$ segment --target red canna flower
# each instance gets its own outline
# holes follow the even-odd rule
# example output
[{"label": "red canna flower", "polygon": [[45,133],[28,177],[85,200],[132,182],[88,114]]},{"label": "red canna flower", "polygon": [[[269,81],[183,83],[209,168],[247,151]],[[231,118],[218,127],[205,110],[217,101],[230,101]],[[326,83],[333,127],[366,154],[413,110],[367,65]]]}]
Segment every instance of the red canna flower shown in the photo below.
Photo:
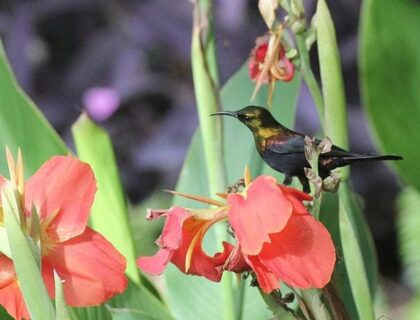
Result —
[{"label": "red canna flower", "polygon": [[311,200],[310,196],[298,190],[277,184],[274,178],[266,176],[260,176],[250,184],[243,194],[230,194],[227,198],[229,205],[229,221],[236,235],[246,261],[255,272],[260,286],[267,293],[279,287],[279,280],[283,281],[290,286],[302,288],[323,288],[330,280],[336,258],[334,245],[326,228],[311,216],[302,202]]},{"label": "red canna flower", "polygon": [[[150,211],[148,218],[165,215],[167,219],[161,236],[157,242],[161,249],[152,257],[140,257],[137,264],[144,272],[155,275],[163,272],[167,264],[171,261],[184,273],[199,275],[214,281],[219,281],[224,270],[236,272],[254,271],[261,288],[267,293],[280,287],[280,280],[293,287],[306,288],[323,288],[330,280],[336,259],[334,246],[327,229],[310,215],[303,203],[312,199],[307,194],[292,188],[279,185],[273,177],[261,176],[247,185],[244,191],[227,195],[227,204],[213,200],[189,195],[187,197],[218,206],[216,209],[210,209],[203,212],[178,207],[165,211]],[[223,243],[224,251],[212,257],[206,256],[201,247],[201,242],[210,225],[227,218],[235,234],[236,244]]]},{"label": "red canna flower", "polygon": [[[279,80],[288,82],[293,79],[295,69],[293,63],[286,57],[283,45],[279,42],[278,46],[271,49],[278,58],[270,59],[268,57],[270,38],[269,34],[256,39],[256,44],[251,52],[248,65],[250,78],[255,82],[259,81],[260,76],[262,76],[261,83],[267,84],[268,83]],[[267,69],[265,73],[263,74],[264,67]]]},{"label": "red canna flower", "polygon": [[[47,161],[25,184],[12,176],[23,197],[22,202],[26,216],[30,218],[32,205],[39,214],[40,226],[40,245],[42,261],[42,275],[51,298],[55,298],[54,277],[54,269],[62,280],[65,300],[68,305],[77,307],[98,305],[115,295],[123,292],[127,285],[127,280],[124,274],[126,266],[126,260],[104,237],[87,226],[88,218],[96,190],[96,182],[90,166],[71,156],[56,156]],[[0,302],[11,315],[17,319],[29,318],[10,259],[0,254]],[[15,168],[23,168],[19,164]]]},{"label": "red canna flower", "polygon": [[180,207],[175,207],[165,211],[149,211],[148,219],[152,220],[166,215],[166,221],[161,235],[157,242],[160,249],[155,256],[138,258],[137,263],[141,270],[152,275],[157,275],[162,273],[169,262],[170,261],[178,267],[183,273],[203,276],[212,281],[220,281],[223,272],[222,268],[233,247],[232,245],[225,242],[223,243],[224,251],[220,253],[216,253],[213,257],[208,256],[202,249],[201,244],[205,234],[212,224],[226,217],[226,214],[217,210],[207,210],[210,215],[208,218]]}]

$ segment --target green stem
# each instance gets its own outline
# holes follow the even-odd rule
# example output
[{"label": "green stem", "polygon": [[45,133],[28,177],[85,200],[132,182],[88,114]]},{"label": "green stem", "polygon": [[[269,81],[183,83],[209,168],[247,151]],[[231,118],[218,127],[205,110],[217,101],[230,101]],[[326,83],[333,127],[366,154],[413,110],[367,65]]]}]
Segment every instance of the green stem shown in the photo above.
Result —
[{"label": "green stem", "polygon": [[244,280],[240,279],[238,287],[239,285],[238,291],[239,289],[238,300],[238,310],[236,319],[238,320],[242,320],[243,314],[244,305],[246,290],[245,284]]},{"label": "green stem", "polygon": [[[319,0],[317,7],[317,26],[318,52],[323,94],[325,106],[324,112],[325,128],[325,134],[330,137],[334,144],[345,149],[349,148],[348,147],[347,112],[344,90],[344,85],[341,67],[340,57],[337,45],[335,31],[333,23],[326,4],[325,0]],[[344,168],[340,171],[343,178],[347,178],[349,170]]]},{"label": "green stem", "polygon": [[313,73],[310,65],[309,56],[309,52],[306,45],[306,39],[305,34],[296,34],[296,43],[299,54],[301,61],[301,71],[305,82],[310,92],[313,99],[318,112],[319,117],[320,121],[321,127],[324,128],[324,99],[321,91],[317,81]]},{"label": "green stem", "polygon": [[291,312],[285,310],[285,309],[276,299],[273,295],[274,294],[268,294],[263,291],[259,286],[258,288],[262,298],[274,316],[274,319],[282,320],[295,319],[299,319],[299,317]]},{"label": "green stem", "polygon": [[210,195],[222,191],[226,188],[226,177],[223,153],[223,144],[222,121],[222,117],[210,117],[211,114],[220,111],[220,100],[218,86],[218,79],[214,38],[212,32],[211,1],[209,0],[196,1],[194,16],[194,22],[192,38],[192,68],[194,85],[202,139],[204,149]]},{"label": "green stem", "polygon": [[[220,192],[225,190],[227,183],[223,151],[223,138],[222,121],[221,117],[210,117],[211,114],[220,111],[220,101],[218,83],[217,60],[215,46],[214,28],[212,12],[212,0],[195,0],[194,12],[191,55],[192,53],[192,67],[194,86],[198,111],[201,135],[203,143],[204,152],[207,171],[207,177],[210,195]],[[235,308],[232,275],[225,273],[221,279],[222,300],[224,304],[224,320],[235,320]],[[227,237],[225,226],[222,223],[215,226],[218,243],[222,243]]]}]

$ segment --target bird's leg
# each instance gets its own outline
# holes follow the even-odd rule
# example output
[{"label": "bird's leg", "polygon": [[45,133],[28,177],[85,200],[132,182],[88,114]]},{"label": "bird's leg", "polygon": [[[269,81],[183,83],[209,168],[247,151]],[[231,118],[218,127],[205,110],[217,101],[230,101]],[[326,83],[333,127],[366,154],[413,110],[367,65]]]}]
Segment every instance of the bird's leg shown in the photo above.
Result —
[{"label": "bird's leg", "polygon": [[292,176],[286,175],[285,176],[283,183],[285,185],[290,185],[292,181]]},{"label": "bird's leg", "polygon": [[309,193],[311,192],[309,183],[307,178],[305,177],[307,176],[300,176],[298,177],[300,182],[301,182],[303,189],[302,188],[303,192],[310,194]]}]

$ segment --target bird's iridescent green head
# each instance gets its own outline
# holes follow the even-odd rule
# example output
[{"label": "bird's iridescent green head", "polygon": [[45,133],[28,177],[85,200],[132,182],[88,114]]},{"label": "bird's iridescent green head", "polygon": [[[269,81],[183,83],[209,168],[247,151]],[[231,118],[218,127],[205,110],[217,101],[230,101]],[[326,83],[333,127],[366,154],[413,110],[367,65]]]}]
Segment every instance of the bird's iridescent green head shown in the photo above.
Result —
[{"label": "bird's iridescent green head", "polygon": [[270,128],[278,127],[279,125],[278,123],[267,109],[259,106],[248,106],[244,108],[237,111],[232,112],[228,111],[219,112],[211,115],[224,115],[231,116],[236,118],[248,127],[252,132],[257,133],[262,130]]}]

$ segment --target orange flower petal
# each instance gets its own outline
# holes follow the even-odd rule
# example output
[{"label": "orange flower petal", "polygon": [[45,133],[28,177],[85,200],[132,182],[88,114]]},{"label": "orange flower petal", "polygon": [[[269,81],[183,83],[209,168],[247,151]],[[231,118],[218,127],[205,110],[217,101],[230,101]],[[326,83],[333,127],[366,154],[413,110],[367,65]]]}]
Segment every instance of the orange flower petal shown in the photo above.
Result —
[{"label": "orange flower petal", "polygon": [[166,216],[167,218],[161,235],[156,242],[161,248],[154,256],[148,257],[139,257],[137,260],[137,265],[142,271],[152,275],[158,275],[162,273],[172,257],[174,253],[181,245],[183,234],[182,228],[185,220],[192,216],[185,208],[177,207],[173,207],[168,212],[160,211],[156,212],[152,210],[149,211],[148,216],[155,219],[161,216]]},{"label": "orange flower petal", "polygon": [[266,293],[269,293],[275,290],[280,288],[280,283],[278,278],[262,264],[257,256],[246,256],[245,258],[247,262],[251,267],[254,271],[257,277],[259,287]]},{"label": "orange flower petal", "polygon": [[233,246],[227,242],[223,242],[223,251],[217,253],[212,257],[207,255],[203,250],[201,246],[201,242],[198,242],[194,249],[188,272],[185,272],[185,259],[187,251],[192,239],[191,234],[184,233],[183,243],[179,250],[175,251],[171,261],[174,264],[183,272],[189,274],[202,276],[212,281],[218,282],[221,278],[223,270],[223,267],[233,248]]},{"label": "orange flower petal", "polygon": [[261,263],[277,277],[289,285],[301,288],[322,288],[329,282],[333,271],[336,258],[335,249],[330,235],[325,227],[319,222],[314,219],[310,214],[305,215],[293,215],[284,230],[280,233],[271,235],[271,243],[265,244],[259,256]]},{"label": "orange flower petal", "polygon": [[21,291],[19,287],[14,268],[12,260],[0,253],[0,303],[11,316],[18,320],[23,319],[29,319],[30,317],[25,305]]},{"label": "orange flower petal", "polygon": [[[230,253],[233,246],[229,244],[225,243],[223,253],[217,253],[212,257],[208,256],[201,248],[201,242],[204,235],[199,233],[207,231],[208,224],[212,220],[200,219],[193,215],[186,209],[179,207],[175,207],[160,215],[161,210],[154,215],[152,210],[148,215],[155,217],[165,215],[167,218],[162,233],[157,242],[161,249],[152,257],[138,257],[137,264],[142,271],[154,275],[162,273],[170,260],[173,263],[184,273],[203,276],[213,281],[219,281],[222,273],[221,267],[225,262]],[[195,246],[192,248],[190,264],[187,272],[186,268],[186,257],[191,244]],[[196,236],[199,236],[195,243],[191,243]]]},{"label": "orange flower petal", "polygon": [[167,215],[167,219],[166,221],[161,235],[157,241],[157,244],[162,248],[171,250],[175,250],[179,248],[182,240],[182,232],[184,223],[191,215],[188,211],[183,208],[179,207],[173,207]]},{"label": "orange flower petal", "polygon": [[161,249],[154,255],[149,257],[147,256],[139,257],[137,260],[137,266],[144,272],[151,275],[160,275],[165,269],[172,257],[174,252],[173,250]]},{"label": "orange flower petal", "polygon": [[57,244],[43,259],[43,276],[50,294],[54,297],[53,280],[52,270],[55,269],[58,274],[63,281],[63,289],[66,302],[68,305],[77,307],[97,305],[124,291],[127,285],[127,279],[124,274],[126,266],[126,259],[101,235],[88,227],[85,230],[81,235],[62,243]]},{"label": "orange flower petal", "polygon": [[8,285],[4,287],[0,288],[0,303],[4,308],[13,318],[17,320],[26,319],[30,319],[30,316],[26,308],[23,298],[22,294],[17,281],[14,281]]},{"label": "orange flower petal", "polygon": [[257,255],[261,250],[265,242],[270,242],[269,234],[279,232],[284,228],[292,213],[293,208],[289,200],[283,195],[274,178],[267,176],[260,176],[252,182],[246,192],[246,196],[239,194],[230,194],[227,199],[230,205],[228,213],[229,217],[229,221],[237,236],[243,253],[250,255]]},{"label": "orange flower petal", "polygon": [[25,194],[25,206],[27,211],[30,212],[33,202],[39,211],[41,220],[45,219],[50,215],[57,213],[50,225],[48,230],[53,230],[58,241],[64,241],[69,239],[82,233],[85,229],[96,190],[96,183],[91,167],[86,164],[71,156],[56,156],[47,161],[26,183]]}]

